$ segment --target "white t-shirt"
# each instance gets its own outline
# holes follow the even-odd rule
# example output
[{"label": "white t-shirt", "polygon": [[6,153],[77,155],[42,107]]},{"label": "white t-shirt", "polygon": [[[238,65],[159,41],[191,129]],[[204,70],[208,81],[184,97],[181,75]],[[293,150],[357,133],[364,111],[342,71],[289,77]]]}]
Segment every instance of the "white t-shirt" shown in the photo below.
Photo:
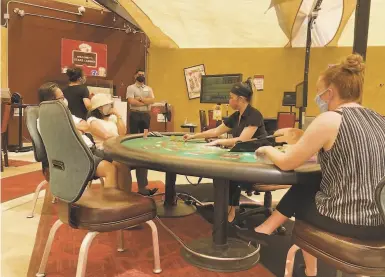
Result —
[{"label": "white t-shirt", "polygon": [[[99,119],[95,117],[91,117],[87,119],[87,121],[91,126],[91,122],[96,121],[100,123],[106,131],[107,131],[115,136],[119,136],[117,122],[117,117],[114,115],[110,115],[107,120]],[[99,137],[95,135],[93,135],[95,142],[97,148],[103,150],[103,144],[104,140],[103,140]]]},{"label": "white t-shirt", "polygon": [[[93,147],[94,144],[93,143],[86,135],[82,134],[81,136],[83,140],[87,146],[88,147],[90,148]],[[73,120],[75,124],[79,124],[83,119],[77,117],[73,115],[72,116]],[[40,133],[40,129],[39,118],[37,120],[37,128],[39,133]]]}]

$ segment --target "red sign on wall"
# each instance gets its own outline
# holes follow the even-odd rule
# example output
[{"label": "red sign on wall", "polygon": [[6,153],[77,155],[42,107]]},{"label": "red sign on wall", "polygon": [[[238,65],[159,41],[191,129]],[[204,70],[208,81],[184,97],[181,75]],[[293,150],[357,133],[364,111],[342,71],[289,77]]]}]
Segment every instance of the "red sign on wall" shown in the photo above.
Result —
[{"label": "red sign on wall", "polygon": [[62,39],[61,60],[61,69],[62,73],[65,73],[69,67],[75,66],[82,67],[85,75],[88,76],[94,76],[107,77],[107,45],[103,44],[81,41],[66,39]]}]

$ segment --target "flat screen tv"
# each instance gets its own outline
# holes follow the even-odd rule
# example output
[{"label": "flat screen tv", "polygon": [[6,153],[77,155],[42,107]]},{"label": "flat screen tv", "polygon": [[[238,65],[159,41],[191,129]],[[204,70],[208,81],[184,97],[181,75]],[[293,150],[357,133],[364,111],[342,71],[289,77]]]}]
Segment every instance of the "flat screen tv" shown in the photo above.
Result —
[{"label": "flat screen tv", "polygon": [[224,104],[228,104],[229,100],[229,94],[231,89],[235,83],[242,82],[242,74],[221,74],[219,75],[202,75],[201,86],[200,103],[209,103]]}]

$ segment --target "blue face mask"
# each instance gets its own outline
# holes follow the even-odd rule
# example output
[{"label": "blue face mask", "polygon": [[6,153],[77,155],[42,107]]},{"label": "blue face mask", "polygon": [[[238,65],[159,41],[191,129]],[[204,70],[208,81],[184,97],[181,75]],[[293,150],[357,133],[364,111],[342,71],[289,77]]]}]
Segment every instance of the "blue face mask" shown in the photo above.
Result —
[{"label": "blue face mask", "polygon": [[316,95],[315,100],[315,101],[321,112],[322,113],[328,111],[328,103],[325,101],[321,99],[321,94],[322,96],[325,92],[329,90],[329,88],[320,93]]}]

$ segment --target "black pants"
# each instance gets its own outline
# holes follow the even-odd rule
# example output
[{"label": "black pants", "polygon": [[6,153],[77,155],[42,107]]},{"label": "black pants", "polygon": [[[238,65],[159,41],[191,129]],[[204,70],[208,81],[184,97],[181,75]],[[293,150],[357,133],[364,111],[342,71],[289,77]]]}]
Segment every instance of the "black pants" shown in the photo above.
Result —
[{"label": "black pants", "polygon": [[143,133],[144,131],[144,129],[149,129],[150,125],[150,120],[151,118],[150,113],[139,112],[131,111],[130,114],[129,123],[130,129],[130,133],[133,134]]},{"label": "black pants", "polygon": [[385,226],[360,226],[341,223],[329,217],[321,215],[316,207],[315,198],[316,193],[320,190],[319,183],[312,184],[293,185],[283,197],[276,208],[279,212],[289,218],[293,216],[297,219],[302,220],[316,227],[335,234],[354,238],[364,240],[370,240],[383,239],[385,235]]},{"label": "black pants", "polygon": [[230,181],[229,184],[229,206],[239,206],[240,202],[241,190],[246,190],[252,186],[254,184],[252,183],[242,182]]},{"label": "black pants", "polygon": [[[132,111],[131,110],[129,119],[130,133],[133,134],[143,133],[145,129],[149,129],[150,125],[150,120],[151,118],[150,113],[138,112]],[[148,184],[148,180],[147,178],[148,174],[148,170],[143,168],[136,168],[136,174],[138,185],[139,191],[144,190],[145,188]]]}]

